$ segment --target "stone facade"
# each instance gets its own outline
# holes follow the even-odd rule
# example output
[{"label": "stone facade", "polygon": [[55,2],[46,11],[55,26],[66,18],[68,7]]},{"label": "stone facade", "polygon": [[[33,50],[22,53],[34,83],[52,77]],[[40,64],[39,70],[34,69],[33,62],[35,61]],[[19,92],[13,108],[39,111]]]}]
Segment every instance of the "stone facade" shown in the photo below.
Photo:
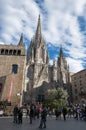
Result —
[{"label": "stone facade", "polygon": [[[46,90],[50,88],[63,87],[66,89],[67,89],[68,93],[70,93],[70,78],[69,65],[68,67],[67,62],[63,54],[63,51],[61,46],[60,49],[60,53],[57,61],[53,61],[53,65],[51,67],[49,64],[49,55],[46,48],[46,42],[42,34],[41,27],[41,22],[40,17],[39,15],[38,23],[35,35],[33,37],[31,40],[30,45],[28,51],[27,61],[26,74],[26,81],[25,90],[29,95],[30,100],[34,100],[34,99],[38,100],[41,96],[46,96],[45,93]],[[28,101],[28,98],[27,99]]]},{"label": "stone facade", "polygon": [[24,45],[23,44],[23,36],[22,34],[19,42],[18,45],[0,45],[0,101],[6,101],[11,102],[12,105],[17,104],[19,104],[19,106],[22,102],[22,97],[25,78],[25,74],[23,73],[25,73],[26,59],[26,50]]},{"label": "stone facade", "polygon": [[57,61],[53,61],[53,66],[49,65],[49,55],[47,51],[46,44],[46,42],[42,34],[40,17],[39,15],[38,23],[35,35],[33,37],[31,40],[27,56],[27,61],[26,58],[26,50],[24,45],[23,44],[23,36],[22,34],[19,42],[17,46],[13,45],[0,45],[0,101],[6,101],[4,100],[10,101],[14,104],[21,104],[26,102],[26,103],[32,100],[36,100],[37,101],[41,99],[44,100],[45,96],[46,98],[45,92],[49,89],[60,87],[64,87],[68,92],[71,98],[71,93],[70,76],[69,67],[63,53],[62,47],[60,47],[60,51],[59,56]]},{"label": "stone facade", "polygon": [[74,103],[80,103],[78,102],[85,103],[86,103],[86,69],[81,71],[80,71],[72,75],[71,78],[72,82],[71,80],[72,86],[73,100]]}]

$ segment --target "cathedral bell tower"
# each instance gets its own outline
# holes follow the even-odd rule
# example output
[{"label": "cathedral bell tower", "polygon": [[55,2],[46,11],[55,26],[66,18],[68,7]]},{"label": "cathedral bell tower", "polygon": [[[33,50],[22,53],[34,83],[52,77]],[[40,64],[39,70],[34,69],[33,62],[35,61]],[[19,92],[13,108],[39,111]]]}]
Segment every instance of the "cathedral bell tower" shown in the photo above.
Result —
[{"label": "cathedral bell tower", "polygon": [[58,69],[58,78],[57,79],[59,86],[63,86],[63,85],[68,83],[68,78],[69,80],[68,74],[69,70],[68,69],[67,62],[65,58],[63,53],[62,46],[60,48],[60,53],[58,59],[57,65]]},{"label": "cathedral bell tower", "polygon": [[49,64],[49,58],[48,53],[46,49],[46,43],[42,35],[41,28],[41,24],[40,15],[39,15],[37,27],[36,32],[34,37],[33,35],[32,41],[31,39],[30,46],[28,51],[28,55],[27,62],[30,63],[36,63],[45,64]]},{"label": "cathedral bell tower", "polygon": [[29,75],[27,77],[28,81],[27,85],[27,89],[30,94],[32,93],[34,94],[32,94],[34,98],[35,97],[36,97],[37,92],[36,91],[37,88],[41,86],[42,86],[42,85],[44,81],[47,82],[48,82],[48,72],[49,58],[48,53],[46,49],[46,43],[44,38],[42,34],[41,27],[41,22],[40,15],[39,15],[37,27],[35,34],[31,40],[28,52],[27,63],[27,72],[25,72]]}]

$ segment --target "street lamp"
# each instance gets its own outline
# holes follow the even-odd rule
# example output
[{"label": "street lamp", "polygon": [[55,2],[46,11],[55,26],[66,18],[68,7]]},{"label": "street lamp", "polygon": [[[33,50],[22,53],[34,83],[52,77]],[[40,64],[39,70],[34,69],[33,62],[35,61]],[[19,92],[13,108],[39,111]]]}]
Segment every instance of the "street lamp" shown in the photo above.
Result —
[{"label": "street lamp", "polygon": [[19,92],[17,93],[17,97],[21,98],[20,99],[19,103],[20,101],[20,104],[18,105],[22,106],[22,94],[23,93]]}]

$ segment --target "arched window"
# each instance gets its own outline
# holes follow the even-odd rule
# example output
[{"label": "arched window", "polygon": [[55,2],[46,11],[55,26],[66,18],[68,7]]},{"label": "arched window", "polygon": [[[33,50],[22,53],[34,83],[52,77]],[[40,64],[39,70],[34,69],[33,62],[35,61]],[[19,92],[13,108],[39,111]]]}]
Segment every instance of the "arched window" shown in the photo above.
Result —
[{"label": "arched window", "polygon": [[9,55],[12,55],[12,50],[9,50]]},{"label": "arched window", "polygon": [[5,55],[8,55],[8,50],[6,49],[5,51]]},{"label": "arched window", "polygon": [[18,50],[17,53],[17,55],[21,55],[21,50]]},{"label": "arched window", "polygon": [[16,55],[16,50],[13,50],[13,55]]},{"label": "arched window", "polygon": [[18,65],[17,64],[13,64],[12,67],[12,73],[17,74],[18,72]]},{"label": "arched window", "polygon": [[4,49],[1,49],[1,53],[3,56],[4,53]]}]

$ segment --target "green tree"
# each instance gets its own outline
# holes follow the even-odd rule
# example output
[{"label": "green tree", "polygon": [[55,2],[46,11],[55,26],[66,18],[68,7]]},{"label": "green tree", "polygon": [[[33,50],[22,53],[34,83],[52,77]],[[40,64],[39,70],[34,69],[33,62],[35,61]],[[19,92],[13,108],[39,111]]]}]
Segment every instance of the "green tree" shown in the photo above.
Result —
[{"label": "green tree", "polygon": [[61,107],[67,104],[68,94],[66,90],[61,87],[60,87],[56,89],[51,89],[47,90],[46,94],[47,96],[47,100],[52,103],[53,101],[53,104],[57,104]]}]

